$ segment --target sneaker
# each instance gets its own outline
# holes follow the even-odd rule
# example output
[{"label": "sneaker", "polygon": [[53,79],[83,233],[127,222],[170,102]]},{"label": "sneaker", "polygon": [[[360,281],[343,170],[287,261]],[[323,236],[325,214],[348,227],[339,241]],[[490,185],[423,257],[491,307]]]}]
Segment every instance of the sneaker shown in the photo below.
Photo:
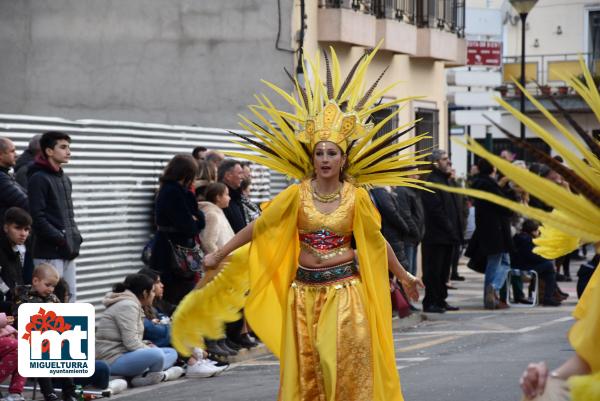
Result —
[{"label": "sneaker", "polygon": [[57,394],[53,392],[47,395],[44,395],[44,400],[47,401],[58,401],[61,399],[56,395]]},{"label": "sneaker", "polygon": [[203,361],[199,361],[193,365],[187,367],[186,373],[186,377],[195,378],[206,378],[214,376],[219,373],[223,371],[224,369],[216,366],[210,363]]},{"label": "sneaker", "polygon": [[11,393],[5,398],[3,399],[6,401],[25,401],[24,396],[23,398],[22,394],[16,393]]},{"label": "sneaker", "polygon": [[175,380],[179,378],[185,374],[185,370],[181,367],[178,366],[174,366],[169,368],[164,371],[165,375],[163,381],[171,381]]},{"label": "sneaker", "polygon": [[[148,372],[144,375],[136,376],[131,379],[131,385],[134,387],[139,387],[156,384],[161,382],[164,380],[166,373],[161,371],[162,372]],[[45,400],[48,401],[50,400]]]},{"label": "sneaker", "polygon": [[217,345],[223,350],[228,353],[228,356],[234,356],[238,354],[238,351],[229,347],[226,342],[226,339],[222,339],[217,341]]},{"label": "sneaker", "polygon": [[112,396],[120,393],[127,389],[128,385],[127,386],[127,381],[123,379],[112,379],[114,380],[110,380],[107,388],[110,390]]},{"label": "sneaker", "polygon": [[206,351],[210,354],[212,354],[221,357],[226,357],[231,356],[229,352],[221,348],[215,340],[207,340],[206,343]]},{"label": "sneaker", "polygon": [[204,355],[204,350],[200,349],[202,348],[193,348],[192,356],[197,360],[202,360],[205,358]]}]

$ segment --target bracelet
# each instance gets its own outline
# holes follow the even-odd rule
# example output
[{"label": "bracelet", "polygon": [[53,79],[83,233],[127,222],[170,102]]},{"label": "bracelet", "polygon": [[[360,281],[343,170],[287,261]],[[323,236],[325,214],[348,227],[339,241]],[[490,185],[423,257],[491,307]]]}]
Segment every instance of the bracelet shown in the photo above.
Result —
[{"label": "bracelet", "polygon": [[406,271],[405,272],[406,274],[403,280],[402,280],[403,282],[407,281],[412,284],[413,283],[416,281],[416,277],[414,276],[410,273]]},{"label": "bracelet", "polygon": [[219,250],[215,251],[214,256],[217,262],[217,264],[221,262],[225,257],[226,255],[223,254],[223,250],[221,249],[217,249]]}]

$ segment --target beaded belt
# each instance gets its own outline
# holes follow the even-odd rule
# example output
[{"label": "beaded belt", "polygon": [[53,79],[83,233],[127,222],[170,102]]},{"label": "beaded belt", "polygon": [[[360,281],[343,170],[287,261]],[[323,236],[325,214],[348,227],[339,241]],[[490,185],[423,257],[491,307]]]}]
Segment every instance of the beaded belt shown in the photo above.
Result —
[{"label": "beaded belt", "polygon": [[326,229],[322,229],[315,232],[300,233],[299,236],[300,244],[302,248],[307,250],[321,259],[328,259],[341,254],[349,249],[352,237],[349,235],[340,235]]},{"label": "beaded belt", "polygon": [[351,261],[340,265],[323,268],[308,268],[301,266],[298,267],[295,278],[298,282],[306,284],[324,284],[333,283],[342,280],[358,276],[358,269],[354,261]]}]

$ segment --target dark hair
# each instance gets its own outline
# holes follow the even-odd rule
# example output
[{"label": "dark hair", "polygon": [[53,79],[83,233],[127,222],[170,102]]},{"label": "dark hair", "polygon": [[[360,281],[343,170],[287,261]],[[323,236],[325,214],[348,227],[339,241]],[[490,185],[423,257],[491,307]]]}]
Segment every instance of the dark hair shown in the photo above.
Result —
[{"label": "dark hair", "polygon": [[23,209],[18,207],[12,207],[7,209],[4,215],[4,224],[14,224],[19,227],[30,227],[32,224],[32,219],[29,213]]},{"label": "dark hair", "polygon": [[125,279],[123,283],[118,283],[113,286],[113,292],[117,293],[121,293],[127,290],[131,291],[135,296],[141,299],[143,295],[144,291],[150,292],[154,285],[154,280],[148,276],[143,274],[129,274]]},{"label": "dark hair", "polygon": [[158,281],[160,279],[160,275],[159,272],[150,268],[145,267],[145,268],[140,269],[137,273],[138,274],[144,275],[150,277],[153,281],[154,282]]},{"label": "dark hair", "polygon": [[216,181],[216,172],[213,165],[205,160],[197,160],[198,168],[198,174],[196,179],[203,180],[210,182]]},{"label": "dark hair", "polygon": [[60,301],[64,303],[69,302],[70,297],[71,299],[70,287],[68,283],[64,278],[60,278],[54,289],[54,293]]},{"label": "dark hair", "polygon": [[198,146],[193,149],[192,154],[193,157],[196,158],[198,157],[198,153],[202,152],[206,152],[208,150],[206,147],[202,146]]},{"label": "dark hair", "polygon": [[243,191],[245,191],[251,184],[251,180],[243,179],[241,182],[240,186],[240,190]]},{"label": "dark hair", "polygon": [[553,159],[561,163],[564,163],[564,159],[559,155],[555,155],[554,157],[553,155]]},{"label": "dark hair", "polygon": [[232,159],[224,159],[218,168],[217,180],[219,181],[223,181],[223,179],[226,173],[232,170],[237,165],[241,165],[239,161]]},{"label": "dark hair", "polygon": [[59,140],[65,140],[71,142],[70,136],[65,133],[57,131],[50,131],[43,134],[40,139],[40,149],[43,156],[46,157],[45,149],[53,149],[56,145]]},{"label": "dark hair", "polygon": [[480,174],[488,176],[489,175],[493,173],[494,169],[494,167],[490,162],[483,158],[480,158],[477,162],[477,166],[479,169]]},{"label": "dark hair", "polygon": [[217,197],[223,195],[227,189],[226,185],[220,182],[211,183],[207,185],[204,191],[204,196],[206,200],[212,203],[216,203]]},{"label": "dark hair", "polygon": [[526,219],[522,224],[521,231],[525,232],[526,233],[531,234],[539,228],[539,224],[536,220]]},{"label": "dark hair", "polygon": [[178,182],[183,180],[185,186],[186,186],[192,183],[198,174],[198,165],[196,160],[189,154],[178,154],[171,159],[167,165],[160,179],[160,183],[162,184],[167,181],[171,181]]}]

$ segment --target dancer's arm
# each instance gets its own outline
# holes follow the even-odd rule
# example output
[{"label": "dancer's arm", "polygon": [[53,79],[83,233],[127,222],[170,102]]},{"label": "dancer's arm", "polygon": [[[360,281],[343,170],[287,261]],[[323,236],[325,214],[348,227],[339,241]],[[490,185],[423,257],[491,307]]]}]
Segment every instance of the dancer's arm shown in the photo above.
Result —
[{"label": "dancer's arm", "polygon": [[[530,363],[520,379],[520,384],[524,394],[527,398],[532,399],[538,395],[543,394],[549,374],[547,366],[543,361],[539,363]],[[583,359],[576,354],[551,373],[550,376],[566,380],[571,377],[577,375],[590,374],[590,368],[584,359]]]},{"label": "dancer's arm", "polygon": [[388,268],[401,283],[407,295],[411,300],[416,302],[419,297],[419,288],[425,288],[421,280],[406,271],[397,258],[387,239],[386,241],[388,264]]},{"label": "dancer's arm", "polygon": [[254,221],[253,221],[240,231],[220,249],[213,253],[206,255],[204,259],[204,264],[206,268],[213,268],[217,266],[222,260],[232,252],[246,244],[252,240]]}]

